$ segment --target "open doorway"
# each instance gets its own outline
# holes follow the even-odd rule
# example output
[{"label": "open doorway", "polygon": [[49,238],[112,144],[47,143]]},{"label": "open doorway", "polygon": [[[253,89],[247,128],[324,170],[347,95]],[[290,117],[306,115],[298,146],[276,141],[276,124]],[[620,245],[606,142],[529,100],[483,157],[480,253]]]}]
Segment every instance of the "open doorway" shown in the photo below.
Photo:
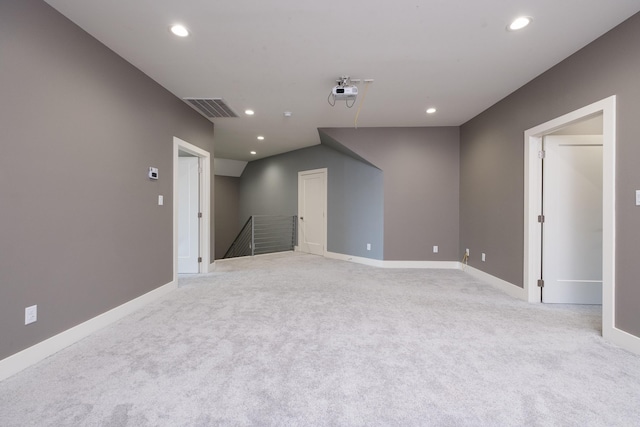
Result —
[{"label": "open doorway", "polygon": [[615,264],[615,106],[616,98],[613,96],[525,131],[525,198],[524,221],[525,228],[524,243],[524,288],[529,302],[540,302],[544,291],[539,285],[544,268],[543,263],[543,224],[544,218],[540,217],[543,211],[543,170],[541,164],[543,156],[544,139],[556,133],[562,134],[581,123],[588,123],[588,120],[602,120],[602,133],[600,162],[601,170],[602,198],[600,202],[602,230],[601,241],[601,262],[602,286],[601,295],[603,316],[602,327],[605,337],[614,331]]},{"label": "open doorway", "polygon": [[174,165],[173,194],[173,215],[174,219],[173,234],[174,281],[179,273],[205,273],[209,272],[210,248],[209,230],[210,226],[209,197],[210,191],[210,153],[178,138],[174,137],[173,161]]},{"label": "open doorway", "polygon": [[602,144],[602,113],[573,124],[542,137],[542,158],[540,162],[542,170],[541,237],[542,260],[540,289],[542,302],[549,303],[602,305],[602,193],[603,187],[602,171],[603,167]]}]

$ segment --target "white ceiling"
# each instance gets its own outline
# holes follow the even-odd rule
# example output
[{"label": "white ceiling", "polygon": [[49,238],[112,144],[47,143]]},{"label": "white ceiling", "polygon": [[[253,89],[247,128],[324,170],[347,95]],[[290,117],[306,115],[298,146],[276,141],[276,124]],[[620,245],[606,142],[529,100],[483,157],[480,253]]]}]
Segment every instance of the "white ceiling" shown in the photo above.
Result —
[{"label": "white ceiling", "polygon": [[[351,127],[363,98],[366,84],[361,82],[358,103],[349,110],[342,101],[332,108],[326,100],[339,75],[372,80],[358,118],[358,126],[437,126],[460,125],[640,10],[639,0],[292,0],[233,0],[46,0],[48,3],[178,97],[222,98],[242,117],[215,119],[215,157],[248,161],[319,143],[317,127]],[[507,23],[519,15],[533,16],[533,24],[520,32],[506,32]],[[169,33],[169,25],[182,22],[192,34],[183,40]],[[438,108],[436,115],[424,114],[430,105]],[[257,112],[250,118],[243,113],[247,107]],[[292,117],[284,118],[284,111],[292,111]],[[255,137],[265,135],[261,143]]]}]

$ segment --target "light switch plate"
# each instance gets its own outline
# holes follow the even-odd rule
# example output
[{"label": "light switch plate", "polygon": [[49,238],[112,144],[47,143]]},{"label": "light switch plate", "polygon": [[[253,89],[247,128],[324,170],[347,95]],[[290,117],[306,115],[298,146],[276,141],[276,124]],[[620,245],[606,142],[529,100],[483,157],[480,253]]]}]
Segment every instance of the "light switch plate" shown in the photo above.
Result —
[{"label": "light switch plate", "polygon": [[158,205],[162,206],[163,204],[163,195],[159,195],[158,198]]},{"label": "light switch plate", "polygon": [[640,206],[640,190],[636,190],[636,206]]}]

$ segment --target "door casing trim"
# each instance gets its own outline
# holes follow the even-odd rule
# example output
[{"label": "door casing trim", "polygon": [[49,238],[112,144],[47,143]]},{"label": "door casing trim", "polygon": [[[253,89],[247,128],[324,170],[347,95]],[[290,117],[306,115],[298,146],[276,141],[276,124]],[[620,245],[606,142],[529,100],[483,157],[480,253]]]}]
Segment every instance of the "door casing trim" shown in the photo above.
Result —
[{"label": "door casing trim", "polygon": [[536,220],[541,208],[540,196],[542,189],[542,176],[539,164],[538,153],[541,149],[542,137],[568,125],[598,114],[603,114],[603,285],[602,328],[604,337],[613,341],[618,331],[615,326],[615,204],[616,104],[616,95],[604,99],[527,130],[524,134],[524,181],[525,185],[524,204],[524,256],[523,283],[528,302],[540,302],[540,289],[537,285],[541,262],[540,224]]},{"label": "door casing trim", "polygon": [[199,274],[208,273],[210,269],[210,187],[211,183],[210,178],[210,153],[175,136],[173,139],[173,280],[177,282],[178,268],[178,197],[178,176],[179,172],[178,159],[180,151],[189,153],[199,158],[199,163],[202,170],[199,179],[199,188],[200,210],[202,217],[199,238],[199,252],[202,259],[198,266]]}]

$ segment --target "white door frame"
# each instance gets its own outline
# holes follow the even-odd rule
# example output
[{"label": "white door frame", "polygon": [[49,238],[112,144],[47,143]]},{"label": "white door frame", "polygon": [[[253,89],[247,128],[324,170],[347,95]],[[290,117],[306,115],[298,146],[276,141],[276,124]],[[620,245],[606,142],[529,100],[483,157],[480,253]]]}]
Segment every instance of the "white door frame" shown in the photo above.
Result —
[{"label": "white door frame", "polygon": [[629,337],[638,339],[615,328],[615,206],[616,102],[616,96],[614,95],[525,131],[524,139],[525,149],[524,179],[525,183],[524,218],[524,289],[529,302],[540,302],[540,288],[536,285],[539,278],[541,261],[541,227],[537,220],[541,207],[542,177],[538,154],[541,149],[542,137],[568,125],[600,113],[603,115],[603,289],[602,328],[604,337],[623,346],[622,341],[629,343]]},{"label": "white door frame", "polygon": [[202,169],[200,176],[199,189],[199,194],[200,212],[202,212],[202,220],[199,229],[199,252],[203,260],[199,265],[199,273],[205,273],[209,272],[210,259],[210,191],[210,153],[175,136],[173,139],[173,279],[177,284],[178,260],[178,180],[179,170],[178,159],[180,151],[188,153],[199,158],[199,162]]},{"label": "white door frame", "polygon": [[298,172],[298,212],[297,243],[295,250],[299,251],[301,241],[300,224],[300,211],[301,203],[300,190],[301,192],[300,184],[303,175],[306,175],[320,173],[324,173],[324,197],[323,204],[324,208],[323,225],[324,230],[323,243],[323,252],[322,256],[326,256],[327,252],[327,236],[328,232],[327,228],[328,208],[327,204],[328,194],[328,168],[319,168],[321,169],[307,170]]}]

